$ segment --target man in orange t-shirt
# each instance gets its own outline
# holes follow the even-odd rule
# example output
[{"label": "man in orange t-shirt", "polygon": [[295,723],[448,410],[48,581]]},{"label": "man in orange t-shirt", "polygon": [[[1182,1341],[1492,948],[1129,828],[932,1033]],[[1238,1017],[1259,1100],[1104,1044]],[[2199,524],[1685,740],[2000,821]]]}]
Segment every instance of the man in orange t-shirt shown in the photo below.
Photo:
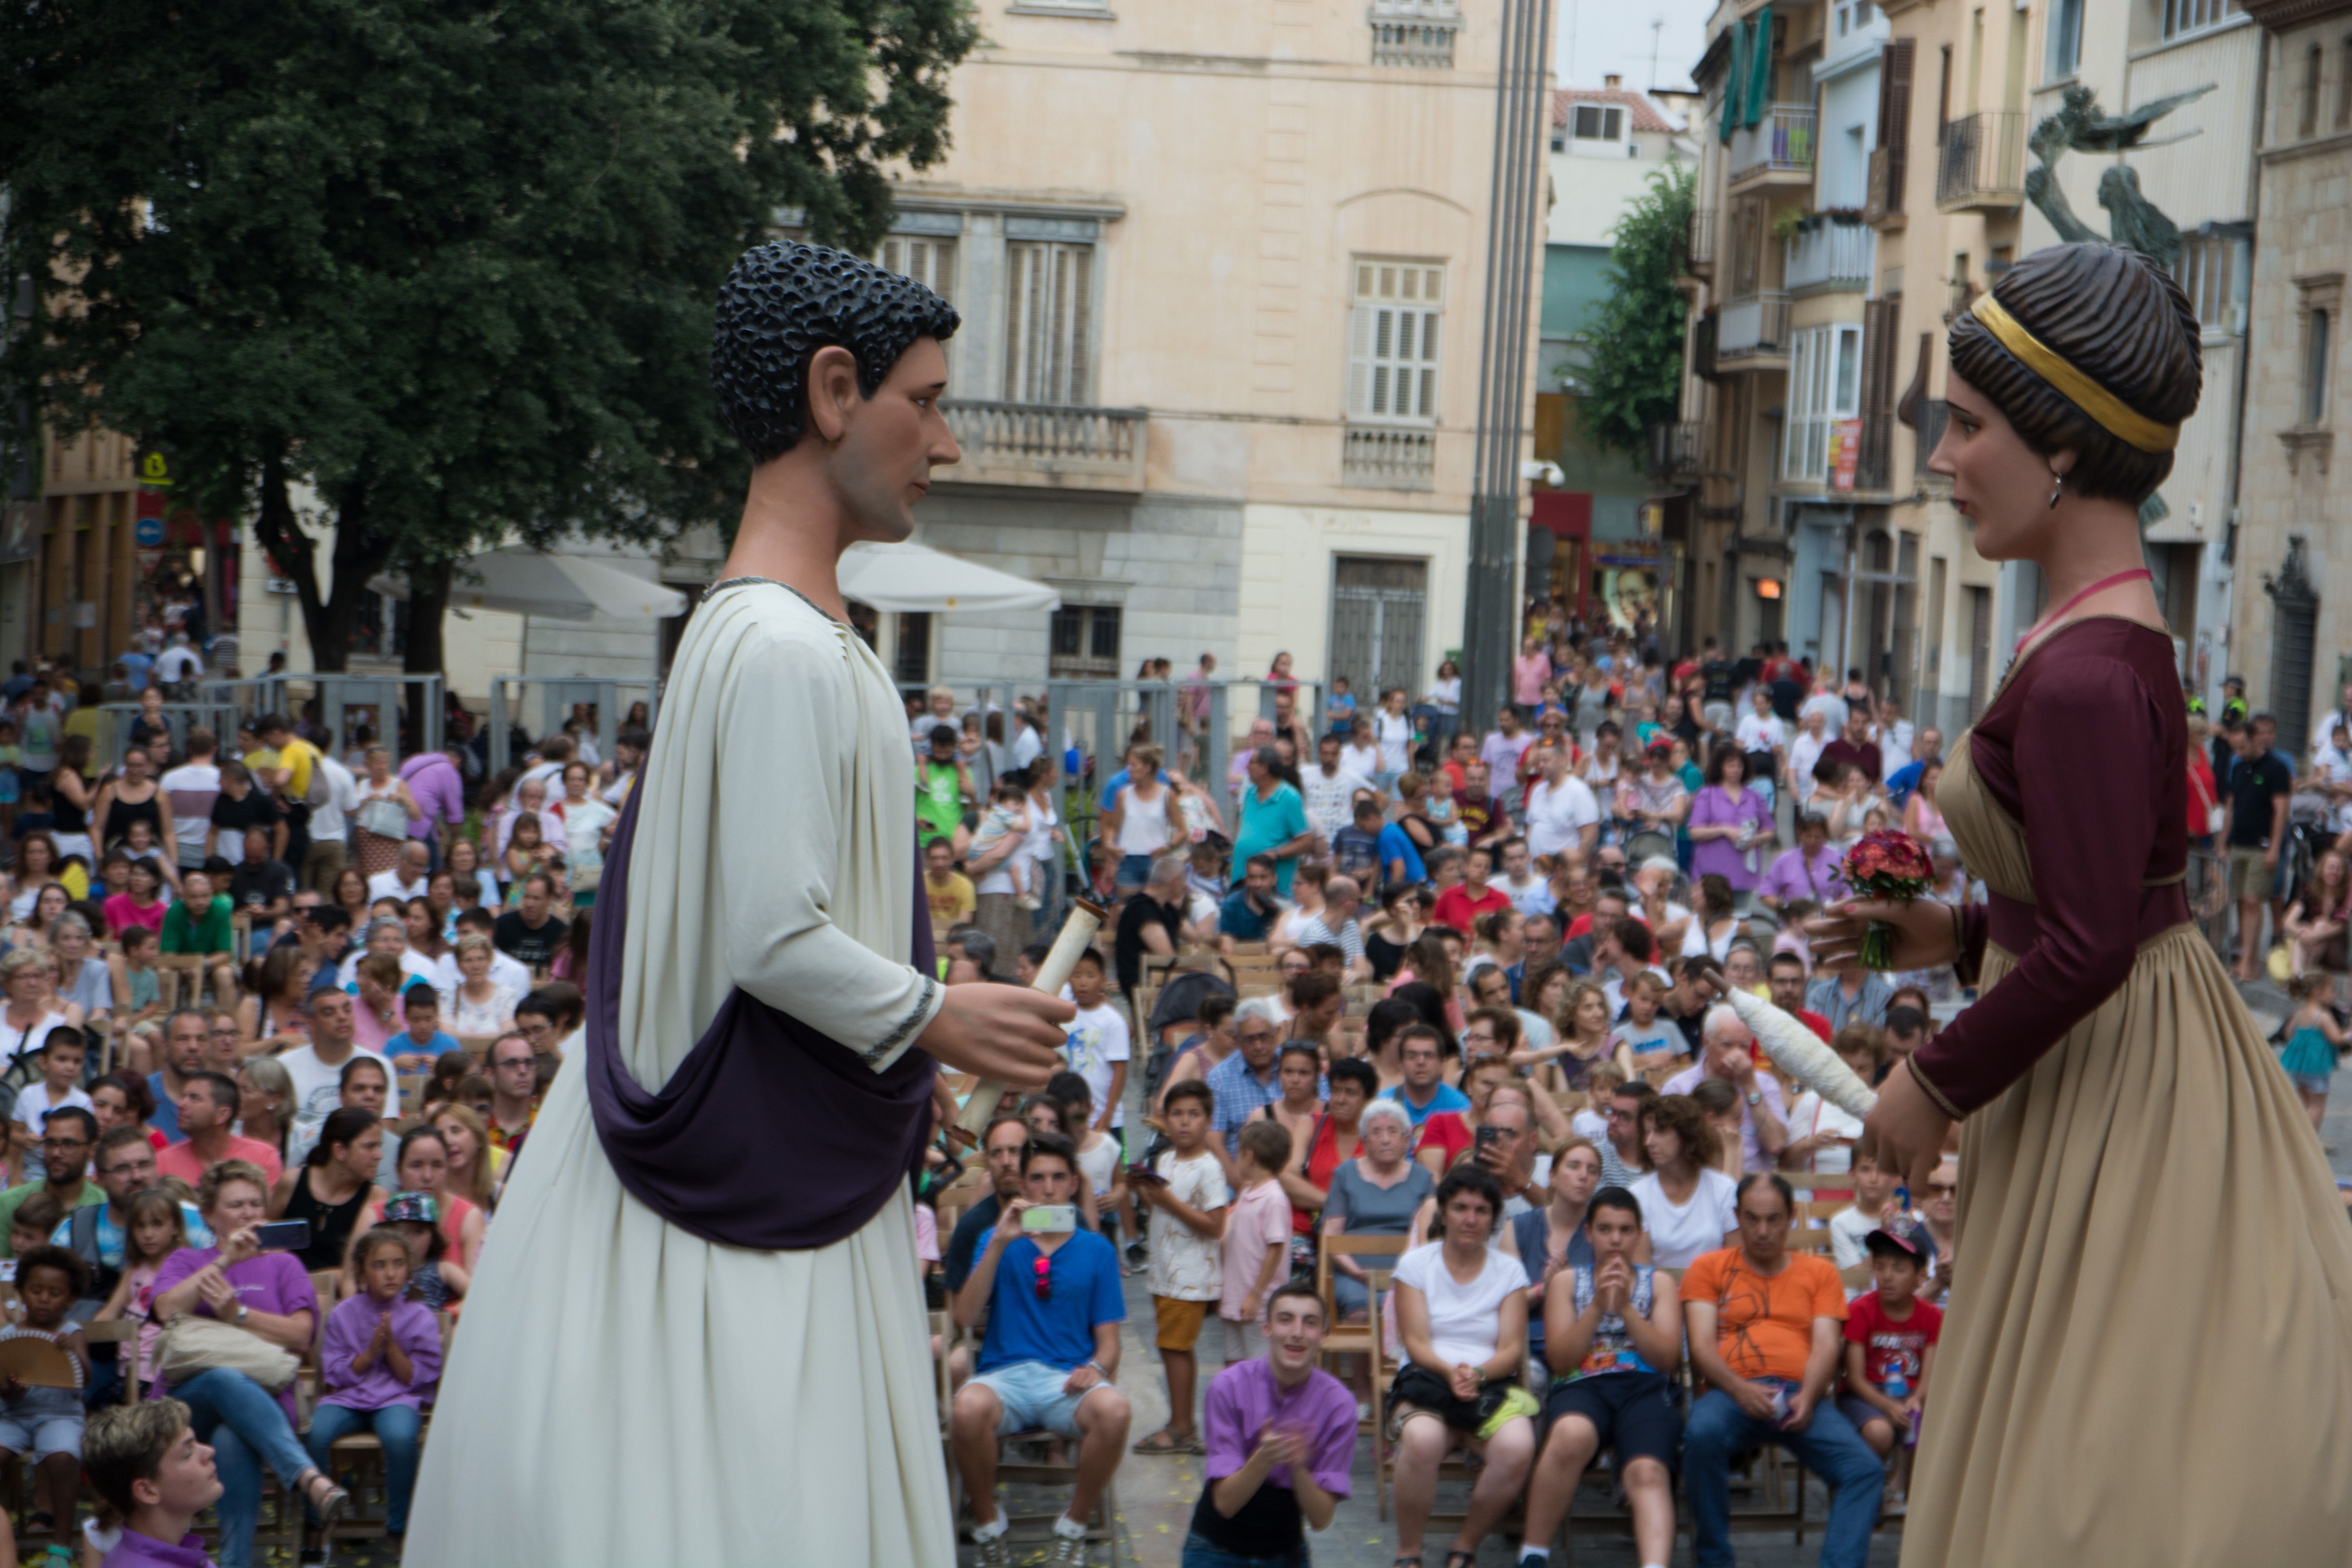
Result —
[{"label": "man in orange t-shirt", "polygon": [[1884,1480],[1883,1464],[1827,1395],[1838,1364],[1846,1304],[1840,1277],[1828,1258],[1786,1247],[1794,1200],[1788,1184],[1775,1173],[1745,1176],[1737,1191],[1739,1245],[1697,1258],[1680,1282],[1693,1366],[1709,1386],[1693,1405],[1685,1440],[1685,1475],[1694,1516],[1696,1561],[1711,1568],[1734,1562],[1729,1542],[1729,1465],[1734,1455],[1769,1440],[1786,1447],[1833,1489],[1821,1559],[1823,1568],[1861,1568],[1867,1555]]}]

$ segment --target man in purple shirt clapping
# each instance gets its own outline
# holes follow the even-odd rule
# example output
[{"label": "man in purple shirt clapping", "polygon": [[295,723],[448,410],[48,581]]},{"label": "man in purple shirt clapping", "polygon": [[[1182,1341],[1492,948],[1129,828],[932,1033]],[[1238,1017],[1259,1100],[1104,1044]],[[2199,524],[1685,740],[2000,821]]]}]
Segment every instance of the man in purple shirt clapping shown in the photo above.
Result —
[{"label": "man in purple shirt clapping", "polygon": [[1328,1528],[1339,1499],[1347,1497],[1359,1420],[1354,1396],[1339,1381],[1317,1365],[1327,1331],[1323,1303],[1311,1286],[1294,1280],[1275,1289],[1265,1306],[1266,1355],[1227,1366],[1210,1384],[1203,1401],[1204,1487],[1192,1516],[1185,1562],[1307,1562],[1305,1527]]}]

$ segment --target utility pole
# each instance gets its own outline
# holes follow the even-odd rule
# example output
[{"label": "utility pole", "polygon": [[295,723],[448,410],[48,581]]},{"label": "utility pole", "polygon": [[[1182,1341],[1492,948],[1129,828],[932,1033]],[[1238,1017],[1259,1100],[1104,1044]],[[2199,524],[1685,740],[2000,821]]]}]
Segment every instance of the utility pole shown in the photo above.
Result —
[{"label": "utility pole", "polygon": [[1541,231],[1545,112],[1549,107],[1549,0],[1504,0],[1480,360],[1479,387],[1464,631],[1462,722],[1480,731],[1507,696],[1518,623],[1520,444],[1526,426],[1531,276]]}]

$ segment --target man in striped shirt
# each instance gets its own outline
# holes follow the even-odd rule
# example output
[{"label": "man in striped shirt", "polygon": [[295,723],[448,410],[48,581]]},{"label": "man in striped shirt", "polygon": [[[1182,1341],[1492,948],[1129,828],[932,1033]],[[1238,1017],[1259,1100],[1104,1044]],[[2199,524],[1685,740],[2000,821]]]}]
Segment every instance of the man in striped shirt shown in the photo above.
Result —
[{"label": "man in striped shirt", "polygon": [[1358,883],[1351,877],[1334,875],[1326,883],[1324,909],[1318,913],[1300,922],[1295,932],[1296,945],[1303,949],[1323,944],[1338,948],[1345,958],[1345,983],[1358,983],[1370,979],[1370,970],[1356,915],[1362,896]]},{"label": "man in striped shirt", "polygon": [[215,736],[205,728],[194,728],[187,733],[185,763],[163,773],[159,782],[171,807],[177,867],[183,870],[200,868],[207,858],[206,840],[211,826],[213,807],[222,790]]}]

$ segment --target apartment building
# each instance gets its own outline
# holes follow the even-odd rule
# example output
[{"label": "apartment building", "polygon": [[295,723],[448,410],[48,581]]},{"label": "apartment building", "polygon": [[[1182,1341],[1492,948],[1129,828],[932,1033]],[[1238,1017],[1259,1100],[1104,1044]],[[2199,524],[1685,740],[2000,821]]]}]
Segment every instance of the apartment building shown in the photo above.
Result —
[{"label": "apartment building", "polygon": [[1540,340],[1533,428],[1535,457],[1559,468],[1559,481],[1536,483],[1528,541],[1527,589],[1587,621],[1628,625],[1638,609],[1650,608],[1672,642],[1678,637],[1685,607],[1678,594],[1681,551],[1660,537],[1646,463],[1601,447],[1584,429],[1578,408],[1582,335],[1609,289],[1607,270],[1619,216],[1649,191],[1652,177],[1673,163],[1695,173],[1701,152],[1692,125],[1698,103],[1695,94],[1631,91],[1612,74],[1599,88],[1562,89],[1553,92]]},{"label": "apartment building", "polygon": [[2345,275],[2352,260],[2352,5],[2339,0],[2246,0],[2261,62],[2258,224],[2246,352],[2259,372],[2248,379],[2231,651],[2253,701],[2276,712],[2282,745],[2300,754],[2337,708],[2342,687],[2352,679],[2352,632],[2343,610],[2352,600],[2352,552],[2346,549],[2347,488],[2334,472],[2334,431],[2351,389],[2343,369]]},{"label": "apartment building", "polygon": [[[940,289],[965,316],[950,355],[950,419],[966,453],[917,512],[919,542],[1054,586],[1064,606],[1048,614],[885,616],[877,639],[902,679],[1121,676],[1152,655],[1187,666],[1204,649],[1232,673],[1259,673],[1286,650],[1301,678],[1422,689],[1461,636],[1497,111],[1500,8],[1435,0],[1372,0],[1367,8],[1292,0],[1198,0],[1191,5],[1118,5],[1086,0],[981,0],[984,45],[954,73],[953,150],[944,163],[898,184],[898,222],[878,259]],[[1538,310],[1525,310],[1532,383]],[[1522,135],[1544,136],[1540,98]]]}]

